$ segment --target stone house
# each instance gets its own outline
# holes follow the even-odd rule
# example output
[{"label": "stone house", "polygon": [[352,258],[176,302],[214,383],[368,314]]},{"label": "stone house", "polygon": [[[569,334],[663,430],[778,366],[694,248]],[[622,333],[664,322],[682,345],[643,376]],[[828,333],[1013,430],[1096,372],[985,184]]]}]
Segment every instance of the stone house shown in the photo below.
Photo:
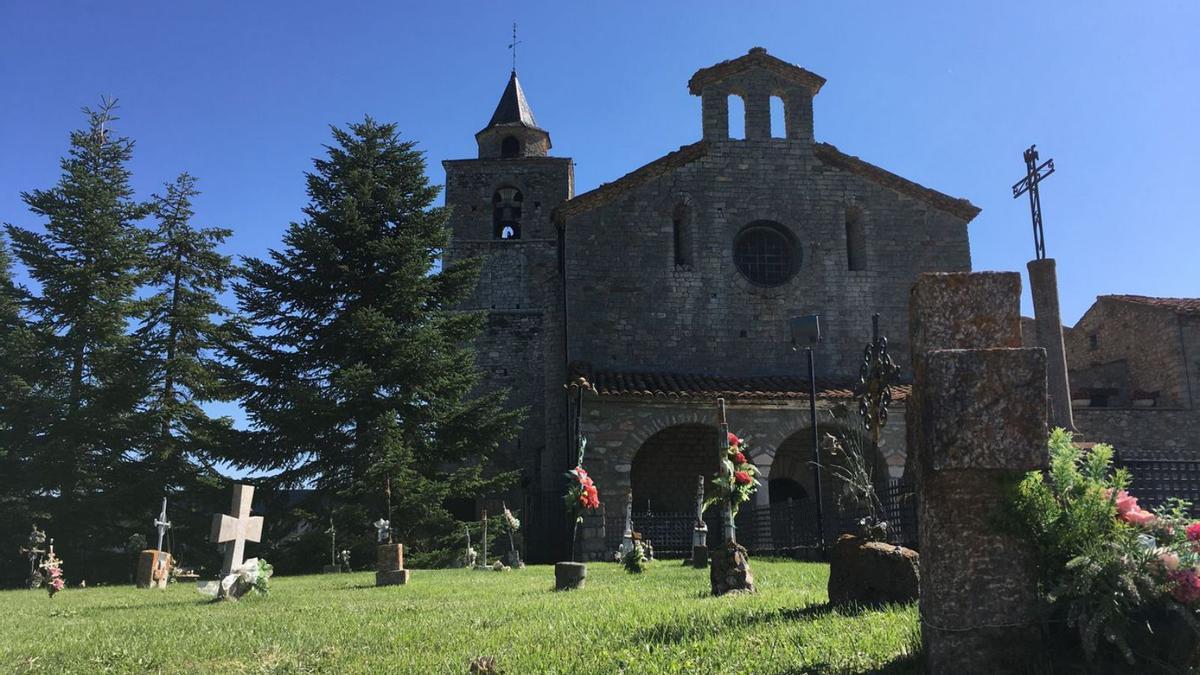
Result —
[{"label": "stone house", "polygon": [[1093,306],[1064,335],[1076,425],[1087,440],[1111,443],[1123,457],[1172,457],[1200,459],[1200,319],[1200,299],[1161,298],[1132,295],[1100,295]]},{"label": "stone house", "polygon": [[[636,512],[691,512],[697,476],[716,468],[715,398],[726,397],[731,430],[746,438],[763,482],[756,503],[809,499],[814,494],[805,355],[792,349],[788,318],[812,313],[821,316],[823,342],[816,348],[818,404],[823,411],[840,402],[850,402],[874,312],[902,371],[908,377],[908,293],[919,272],[971,270],[967,225],[980,210],[971,204],[917,184],[815,139],[812,103],[825,79],[754,48],[748,54],[695,72],[687,90],[701,99],[703,138],[585,193],[575,195],[572,159],[552,156],[550,133],[538,125],[514,70],[489,124],[477,133],[478,158],[443,161],[453,237],[447,257],[484,256],[486,260],[477,290],[466,308],[488,311],[487,328],[477,347],[487,387],[506,387],[512,404],[528,408],[528,419],[518,438],[501,452],[501,461],[522,471],[528,518],[537,521],[540,509],[560,511],[565,471],[574,465],[571,409],[564,383],[582,373],[597,387],[584,398],[581,426],[588,443],[586,466],[596,479],[610,516],[622,514],[629,494]],[[874,458],[878,480],[901,475],[904,463],[903,387],[899,387],[880,455]],[[743,100],[745,138],[730,138],[730,98]],[[589,527],[586,548],[592,556],[604,553],[604,532]],[[784,117],[785,136],[772,138],[772,98]],[[530,550],[531,558],[560,556]]]}]

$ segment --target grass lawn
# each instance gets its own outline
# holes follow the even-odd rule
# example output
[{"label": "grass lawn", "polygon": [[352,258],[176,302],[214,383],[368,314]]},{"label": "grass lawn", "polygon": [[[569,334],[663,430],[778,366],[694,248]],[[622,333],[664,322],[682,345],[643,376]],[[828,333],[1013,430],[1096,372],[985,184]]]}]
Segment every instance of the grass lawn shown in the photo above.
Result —
[{"label": "grass lawn", "polygon": [[503,573],[456,570],[415,571],[408,586],[374,588],[372,573],[274,578],[270,597],[249,597],[238,603],[210,603],[188,584],[159,591],[119,587],[67,589],[51,601],[43,590],[0,592],[0,672],[165,672],[288,672],[465,673],[473,656],[491,656],[504,673],[686,673],[917,672],[918,626],[915,605],[859,612],[833,612],[826,605],[827,564],[752,561],[759,592],[752,596],[710,598],[706,571],[682,567],[678,561],[658,561],[642,576],[628,575],[618,564],[589,564],[586,589],[554,593],[552,566],[535,566]]}]

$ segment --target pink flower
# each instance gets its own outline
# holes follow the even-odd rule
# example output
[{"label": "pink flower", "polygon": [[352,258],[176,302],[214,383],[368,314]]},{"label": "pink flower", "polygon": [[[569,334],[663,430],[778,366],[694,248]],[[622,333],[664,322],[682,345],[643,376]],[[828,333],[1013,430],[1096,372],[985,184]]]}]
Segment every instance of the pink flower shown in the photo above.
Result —
[{"label": "pink flower", "polygon": [[737,465],[742,465],[747,463],[747,460],[745,456],[742,452],[737,452],[734,457],[734,463]]},{"label": "pink flower", "polygon": [[1180,561],[1178,554],[1170,551],[1162,551],[1158,556],[1160,562],[1165,570],[1172,572],[1176,571],[1179,567]]},{"label": "pink flower", "polygon": [[752,481],[752,479],[748,472],[742,471],[738,471],[734,473],[734,478],[737,483],[743,485],[750,484]]},{"label": "pink flower", "polygon": [[1155,516],[1151,513],[1139,508],[1118,516],[1126,522],[1138,526],[1147,526],[1151,524],[1156,520]]},{"label": "pink flower", "polygon": [[1190,525],[1186,528],[1186,535],[1188,540],[1193,541],[1200,540],[1200,522],[1197,522]]},{"label": "pink flower", "polygon": [[1173,585],[1170,593],[1174,599],[1185,604],[1190,604],[1200,601],[1200,577],[1195,569],[1173,571],[1168,575],[1168,579]]},{"label": "pink flower", "polygon": [[1126,492],[1122,490],[1117,493],[1115,503],[1119,516],[1123,516],[1129,513],[1140,509],[1137,504],[1137,499]]},{"label": "pink flower", "polygon": [[739,447],[742,441],[741,439],[731,432],[728,432],[728,445],[735,448]]}]

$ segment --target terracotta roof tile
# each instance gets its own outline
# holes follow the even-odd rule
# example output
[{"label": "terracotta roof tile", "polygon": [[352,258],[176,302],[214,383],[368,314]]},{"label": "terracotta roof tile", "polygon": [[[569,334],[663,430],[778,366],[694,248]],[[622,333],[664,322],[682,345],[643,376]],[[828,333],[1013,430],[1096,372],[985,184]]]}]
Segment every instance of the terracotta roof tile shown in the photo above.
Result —
[{"label": "terracotta roof tile", "polygon": [[[598,395],[683,399],[714,399],[720,397],[737,400],[808,400],[809,381],[801,377],[785,376],[725,376],[660,372],[635,372],[595,371],[590,379]],[[852,400],[855,395],[851,383],[818,382],[817,398],[829,400]],[[904,402],[910,390],[910,385],[898,385],[893,388],[893,401]]]},{"label": "terracotta roof tile", "polygon": [[869,179],[883,186],[925,202],[933,207],[969,221],[980,213],[980,209],[967,200],[953,197],[926,187],[897,175],[854,156],[843,153],[834,146],[827,143],[816,143],[813,148],[817,158],[827,165],[842,169]]},{"label": "terracotta roof tile", "polygon": [[1102,295],[1098,299],[1108,299],[1168,309],[1181,314],[1200,314],[1200,298],[1177,298],[1155,297],[1136,295]]}]

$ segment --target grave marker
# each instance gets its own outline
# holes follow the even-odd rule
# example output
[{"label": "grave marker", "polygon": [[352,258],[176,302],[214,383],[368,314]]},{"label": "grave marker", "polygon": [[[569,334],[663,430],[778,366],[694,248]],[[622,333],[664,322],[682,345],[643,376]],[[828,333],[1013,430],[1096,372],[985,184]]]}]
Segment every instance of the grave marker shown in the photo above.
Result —
[{"label": "grave marker", "polygon": [[232,573],[233,568],[241,566],[243,562],[246,542],[260,542],[264,518],[260,516],[250,516],[251,504],[255,488],[249,485],[234,485],[230,510],[233,515],[215,514],[212,523],[210,542],[223,545],[224,559],[220,576],[223,578]]}]

